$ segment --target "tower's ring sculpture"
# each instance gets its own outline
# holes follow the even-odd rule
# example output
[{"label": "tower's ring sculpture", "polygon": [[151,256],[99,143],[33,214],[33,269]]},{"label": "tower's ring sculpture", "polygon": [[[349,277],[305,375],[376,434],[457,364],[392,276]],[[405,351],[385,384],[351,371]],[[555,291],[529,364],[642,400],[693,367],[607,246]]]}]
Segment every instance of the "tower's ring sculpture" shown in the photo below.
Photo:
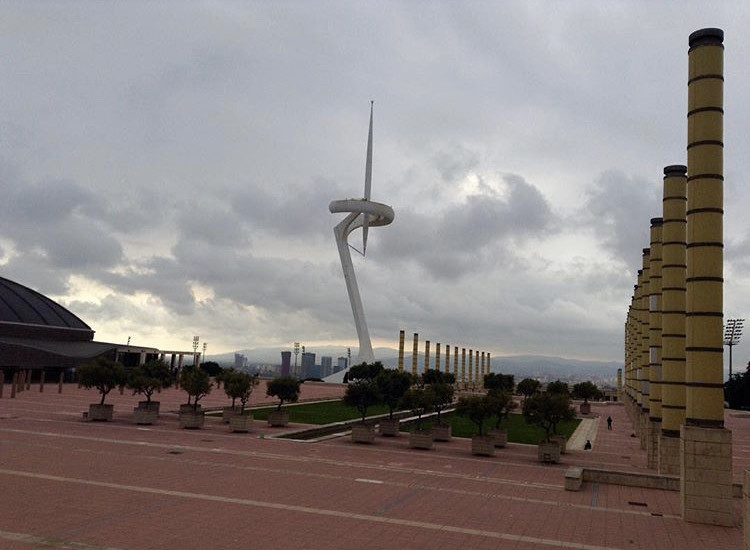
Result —
[{"label": "tower's ring sculpture", "polygon": [[364,199],[333,200],[329,205],[330,213],[348,213],[350,214],[334,227],[334,231],[348,293],[352,307],[359,343],[359,349],[358,362],[374,362],[374,356],[371,342],[349,248],[348,237],[354,230],[364,226],[384,226],[393,222],[395,215],[393,209],[388,205]]}]

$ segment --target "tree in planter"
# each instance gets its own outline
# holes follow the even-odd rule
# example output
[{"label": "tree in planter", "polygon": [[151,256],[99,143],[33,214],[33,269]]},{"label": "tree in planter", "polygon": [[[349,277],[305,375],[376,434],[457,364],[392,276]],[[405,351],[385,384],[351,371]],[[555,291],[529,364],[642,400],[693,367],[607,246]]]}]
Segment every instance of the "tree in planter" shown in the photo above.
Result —
[{"label": "tree in planter", "polygon": [[487,398],[492,414],[496,416],[496,420],[495,429],[500,431],[502,422],[517,406],[516,402],[512,400],[512,395],[509,391],[505,390],[500,391],[496,390],[492,390],[487,393]]},{"label": "tree in planter", "polygon": [[225,376],[223,380],[225,393],[231,398],[233,408],[236,399],[240,399],[240,416],[245,415],[245,409],[252,393],[253,389],[259,384],[258,375],[251,375],[245,372],[239,371],[235,371],[230,374]]},{"label": "tree in planter", "polygon": [[133,395],[138,394],[143,394],[146,398],[146,408],[149,409],[151,404],[151,399],[155,391],[170,387],[172,380],[172,374],[169,366],[162,361],[157,360],[153,360],[137,366],[130,369],[127,378],[127,387],[133,390]]},{"label": "tree in planter", "polygon": [[379,373],[375,379],[383,403],[387,405],[389,409],[389,419],[393,420],[393,413],[399,406],[403,396],[412,384],[412,378],[411,374],[405,371],[400,371],[396,369],[384,369]]},{"label": "tree in planter", "polygon": [[506,375],[501,373],[489,373],[485,375],[484,374],[483,383],[484,388],[489,391],[506,391],[512,394],[515,385],[514,382],[514,375],[510,374]]},{"label": "tree in planter", "polygon": [[413,414],[417,416],[416,425],[416,432],[422,431],[422,415],[432,410],[433,403],[435,399],[433,390],[430,386],[420,387],[419,385],[415,385],[405,392],[401,402],[401,406],[406,409],[410,409]]},{"label": "tree in planter", "polygon": [[430,409],[437,413],[437,424],[442,426],[441,412],[446,408],[453,403],[455,377],[452,373],[448,373],[433,369],[428,369],[423,373],[422,378],[423,383],[427,386],[430,391],[427,397],[431,398]]},{"label": "tree in planter", "polygon": [[590,399],[599,399],[602,397],[602,393],[595,384],[589,381],[574,384],[572,391],[573,398],[578,399],[583,399],[585,404]]},{"label": "tree in planter", "polygon": [[190,404],[190,399],[193,398],[193,411],[197,413],[198,404],[199,400],[209,394],[213,386],[210,380],[208,373],[201,368],[184,368],[181,373],[180,382],[181,387],[185,390],[188,395],[188,404]]},{"label": "tree in planter", "polygon": [[571,420],[575,417],[575,413],[570,404],[570,399],[568,395],[560,393],[550,393],[548,392],[532,396],[526,400],[523,409],[523,415],[527,422],[541,427],[545,432],[545,441],[549,443],[551,435],[556,433],[557,425],[564,420]]},{"label": "tree in planter", "polygon": [[524,396],[524,403],[530,397],[539,391],[541,387],[541,383],[537,380],[529,378],[525,378],[519,382],[516,388],[517,391]]},{"label": "tree in planter", "polygon": [[377,382],[369,379],[358,379],[348,384],[343,400],[344,405],[356,407],[362,418],[362,424],[364,424],[366,419],[366,415],[368,408],[381,402],[381,397]]},{"label": "tree in planter", "polygon": [[295,403],[299,400],[300,384],[299,380],[289,376],[276,378],[267,384],[267,388],[266,395],[275,397],[279,399],[277,411],[281,411],[281,408],[284,402]]},{"label": "tree in planter", "polygon": [[485,422],[493,413],[489,399],[485,396],[469,396],[459,398],[456,410],[456,414],[467,417],[477,426],[480,438],[484,435],[483,427]]},{"label": "tree in planter", "polygon": [[237,397],[233,397],[230,393],[227,387],[227,382],[236,374],[241,372],[235,369],[235,368],[232,367],[224,369],[215,376],[215,380],[219,383],[224,383],[224,390],[227,396],[232,399],[231,409],[235,409],[235,406]]},{"label": "tree in planter", "polygon": [[219,377],[224,369],[217,363],[213,361],[206,361],[200,363],[200,368],[208,373],[210,377]]},{"label": "tree in planter", "polygon": [[563,382],[557,379],[556,381],[548,383],[546,390],[547,393],[554,394],[560,394],[564,395],[569,396],[570,392],[568,384]]},{"label": "tree in planter", "polygon": [[123,365],[108,358],[100,356],[89,362],[81,365],[76,370],[79,381],[83,387],[89,389],[96,388],[102,396],[99,405],[104,405],[105,398],[110,391],[115,388],[124,386],[127,380],[126,372]]}]

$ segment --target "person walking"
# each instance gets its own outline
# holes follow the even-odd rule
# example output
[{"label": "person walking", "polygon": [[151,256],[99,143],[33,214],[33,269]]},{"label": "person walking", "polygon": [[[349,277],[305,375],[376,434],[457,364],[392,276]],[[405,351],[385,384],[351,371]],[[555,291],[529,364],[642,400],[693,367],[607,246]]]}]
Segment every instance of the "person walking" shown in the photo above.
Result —
[{"label": "person walking", "polygon": [[611,416],[608,416],[607,421],[607,429],[611,431],[612,429],[612,420]]}]

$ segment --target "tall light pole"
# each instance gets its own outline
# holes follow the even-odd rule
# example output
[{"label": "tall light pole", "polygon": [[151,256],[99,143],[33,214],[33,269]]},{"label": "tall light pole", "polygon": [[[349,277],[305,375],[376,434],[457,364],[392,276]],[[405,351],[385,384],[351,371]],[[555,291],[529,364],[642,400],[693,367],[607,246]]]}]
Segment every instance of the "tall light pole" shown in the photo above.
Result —
[{"label": "tall light pole", "polygon": [[206,355],[207,343],[204,341],[202,348],[203,348],[203,362],[206,362]]},{"label": "tall light pole", "polygon": [[732,376],[732,348],[739,343],[742,333],[744,321],[746,319],[735,318],[727,320],[724,327],[724,345],[729,347],[729,380]]},{"label": "tall light pole", "polygon": [[297,362],[298,356],[300,349],[300,343],[298,342],[294,342],[294,353],[295,357],[294,366],[294,375],[298,374],[297,373]]},{"label": "tall light pole", "polygon": [[197,350],[199,346],[199,335],[198,337],[197,335],[193,337],[193,341],[194,359],[194,366],[196,367],[200,366],[197,363]]}]

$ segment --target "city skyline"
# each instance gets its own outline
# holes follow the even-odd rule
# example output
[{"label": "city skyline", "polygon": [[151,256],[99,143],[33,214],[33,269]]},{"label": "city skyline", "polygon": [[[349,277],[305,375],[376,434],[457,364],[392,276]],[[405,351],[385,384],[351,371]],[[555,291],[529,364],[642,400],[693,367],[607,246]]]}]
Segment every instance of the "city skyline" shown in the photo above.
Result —
[{"label": "city skyline", "polygon": [[[687,35],[698,27],[717,26],[726,31],[726,135],[725,316],[745,318],[750,310],[750,226],[744,214],[750,204],[750,190],[740,184],[746,167],[744,122],[750,115],[745,98],[750,81],[740,68],[750,46],[743,36],[750,11],[743,3],[663,5],[637,1],[623,5],[583,2],[555,5],[529,3],[477,4],[471,6],[394,4],[387,10],[360,4],[213,5],[137,4],[4,4],[0,10],[8,31],[1,36],[3,73],[9,82],[0,111],[0,190],[5,198],[0,205],[0,274],[53,298],[90,324],[99,340],[188,350],[194,334],[208,345],[208,355],[256,347],[337,345],[354,348],[357,341],[331,230],[330,201],[361,192],[365,147],[364,108],[372,98],[378,104],[373,201],[386,200],[399,214],[387,230],[369,232],[369,262],[355,261],[374,347],[396,347],[400,328],[434,341],[486,350],[494,356],[535,354],[622,362],[622,333],[640,250],[648,245],[648,219],[656,216],[664,165],[686,163]],[[748,362],[743,341],[734,350],[735,372]]]}]

